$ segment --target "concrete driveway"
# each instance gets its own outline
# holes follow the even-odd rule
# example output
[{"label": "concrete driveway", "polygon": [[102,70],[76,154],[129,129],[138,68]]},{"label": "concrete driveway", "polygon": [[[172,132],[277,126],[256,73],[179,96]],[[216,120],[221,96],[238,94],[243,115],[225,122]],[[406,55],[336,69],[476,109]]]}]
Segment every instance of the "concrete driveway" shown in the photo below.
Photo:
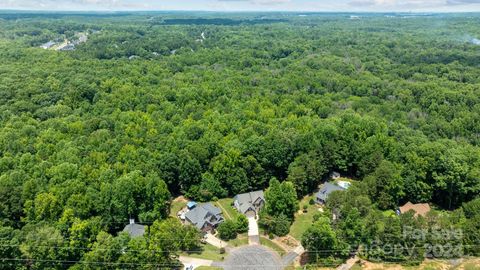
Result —
[{"label": "concrete driveway", "polygon": [[181,256],[179,258],[180,262],[184,265],[184,269],[186,269],[191,266],[193,266],[193,270],[194,269],[200,266],[211,266],[213,262],[214,261],[196,258]]},{"label": "concrete driveway", "polygon": [[205,241],[210,244],[218,248],[226,248],[228,244],[228,243],[225,242],[221,240],[213,235],[209,233],[207,233],[206,236]]},{"label": "concrete driveway", "polygon": [[255,236],[259,235],[259,231],[257,221],[255,218],[256,217],[247,217],[249,225],[248,234],[250,236]]},{"label": "concrete driveway", "polygon": [[281,259],[277,253],[265,247],[258,245],[252,246],[245,246],[238,248],[232,249],[230,253],[224,262],[216,262],[212,265],[214,266],[222,267],[226,270],[280,270],[284,268],[282,264]]},{"label": "concrete driveway", "polygon": [[248,234],[249,240],[249,244],[252,245],[260,245],[259,230],[257,222],[257,221],[254,216],[247,216],[248,221],[249,225]]}]

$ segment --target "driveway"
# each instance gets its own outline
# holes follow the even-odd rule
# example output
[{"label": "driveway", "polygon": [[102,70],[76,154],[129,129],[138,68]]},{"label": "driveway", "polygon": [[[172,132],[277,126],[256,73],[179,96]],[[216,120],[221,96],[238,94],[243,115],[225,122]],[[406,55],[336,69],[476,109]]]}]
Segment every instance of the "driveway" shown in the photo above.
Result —
[{"label": "driveway", "polygon": [[232,249],[230,253],[224,262],[215,262],[213,266],[221,267],[227,270],[280,270],[284,268],[282,264],[281,259],[277,253],[265,247],[258,245],[252,246],[245,246],[238,248]]},{"label": "driveway", "polygon": [[213,235],[209,233],[207,233],[206,236],[205,241],[210,244],[218,248],[226,248],[228,244],[228,243],[225,242],[221,240]]},{"label": "driveway", "polygon": [[200,266],[211,266],[213,262],[214,261],[196,258],[181,256],[179,258],[180,262],[184,265],[184,269],[187,269],[187,267],[193,266],[193,270],[194,269]]},{"label": "driveway", "polygon": [[247,216],[249,224],[248,234],[249,240],[249,244],[252,245],[258,245],[260,244],[259,231],[257,221],[254,216]]}]

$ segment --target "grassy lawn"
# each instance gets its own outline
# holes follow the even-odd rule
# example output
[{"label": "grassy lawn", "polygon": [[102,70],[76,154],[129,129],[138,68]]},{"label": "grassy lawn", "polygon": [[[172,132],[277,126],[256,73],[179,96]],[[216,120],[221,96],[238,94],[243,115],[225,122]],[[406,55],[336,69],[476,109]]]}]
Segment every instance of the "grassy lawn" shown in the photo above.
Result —
[{"label": "grassy lawn", "polygon": [[296,214],[295,220],[292,225],[290,229],[290,235],[299,241],[301,241],[301,238],[303,234],[311,225],[313,221],[313,218],[316,213],[319,213],[318,209],[316,205],[309,205],[309,200],[314,197],[313,196],[313,195],[309,196],[305,196],[300,203],[300,209],[304,210],[303,209],[303,205],[308,205],[307,213]]},{"label": "grassy lawn", "polygon": [[277,252],[280,256],[281,257],[286,254],[286,251],[281,247],[269,239],[264,237],[260,237],[260,243],[265,246],[268,247],[273,250]]},{"label": "grassy lawn", "polygon": [[362,268],[359,264],[355,264],[352,266],[353,267],[349,269],[351,270],[361,270]]},{"label": "grassy lawn", "polygon": [[236,239],[230,240],[228,242],[229,246],[236,247],[246,245],[248,245],[248,237],[246,233],[244,234],[239,234]]},{"label": "grassy lawn", "polygon": [[219,248],[209,244],[202,245],[203,249],[204,250],[197,252],[183,252],[182,255],[195,258],[199,258],[209,260],[218,261],[222,261],[226,254],[220,254]]},{"label": "grassy lawn", "polygon": [[479,265],[475,263],[468,263],[464,265],[464,269],[467,270],[480,270],[480,265]]},{"label": "grassy lawn", "polygon": [[221,209],[223,213],[225,218],[230,220],[231,219],[235,219],[239,214],[239,212],[232,206],[233,202],[233,199],[231,198],[223,198],[225,199],[221,199],[214,203],[215,205]]},{"label": "grassy lawn", "polygon": [[467,259],[462,263],[454,268],[450,268],[453,269],[474,270],[480,270],[480,258],[473,258],[471,259]]},{"label": "grassy lawn", "polygon": [[182,201],[172,201],[172,203],[170,209],[170,216],[175,217],[176,217],[178,212],[183,208],[186,206],[186,202]]},{"label": "grassy lawn", "polygon": [[195,270],[222,270],[222,268],[210,266],[202,266],[195,268]]}]

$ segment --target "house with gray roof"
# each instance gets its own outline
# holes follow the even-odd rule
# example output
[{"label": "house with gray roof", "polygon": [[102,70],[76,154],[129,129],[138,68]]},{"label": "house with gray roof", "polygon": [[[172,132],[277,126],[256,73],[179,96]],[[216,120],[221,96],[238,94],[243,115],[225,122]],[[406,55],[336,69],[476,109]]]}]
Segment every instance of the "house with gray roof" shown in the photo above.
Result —
[{"label": "house with gray roof", "polygon": [[134,219],[130,219],[130,223],[124,227],[123,231],[128,233],[132,238],[143,236],[145,232],[145,226],[140,224],[136,224]]},{"label": "house with gray roof", "polygon": [[325,204],[330,194],[335,191],[342,191],[346,189],[342,187],[332,183],[326,182],[322,187],[319,192],[315,195],[317,203],[324,204]]},{"label": "house with gray roof", "polygon": [[205,203],[196,206],[185,214],[185,219],[194,226],[195,226],[200,230],[205,232],[210,231],[217,227],[221,223],[224,221],[221,210],[210,203]]},{"label": "house with gray roof", "polygon": [[237,210],[241,213],[247,215],[247,214],[254,215],[258,214],[258,211],[264,206],[265,202],[264,194],[262,190],[258,190],[260,191],[255,191],[236,195],[234,198],[234,205]]}]

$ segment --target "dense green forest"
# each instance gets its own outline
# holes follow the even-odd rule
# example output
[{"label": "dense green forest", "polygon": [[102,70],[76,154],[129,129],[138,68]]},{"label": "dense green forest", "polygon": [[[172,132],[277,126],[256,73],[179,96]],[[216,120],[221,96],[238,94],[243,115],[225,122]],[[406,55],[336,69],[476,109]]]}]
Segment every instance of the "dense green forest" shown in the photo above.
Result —
[{"label": "dense green forest", "polygon": [[[333,170],[357,180],[359,184],[327,205],[342,212],[343,220],[335,224],[320,215],[307,233],[326,233],[332,240],[327,257],[346,257],[344,245],[358,246],[363,240],[400,238],[400,225],[424,226],[435,224],[464,230],[464,254],[478,255],[480,244],[480,47],[475,41],[480,35],[480,16],[476,14],[450,14],[423,16],[407,16],[400,14],[363,14],[355,20],[348,14],[317,14],[273,13],[261,14],[171,13],[68,14],[2,13],[0,19],[0,269],[167,269],[177,265],[177,252],[198,247],[199,236],[193,228],[180,226],[177,221],[168,217],[171,198],[181,194],[199,201],[208,201],[266,187],[273,182],[277,189],[293,186],[299,198],[314,191]],[[439,213],[427,220],[384,216],[381,211],[391,210],[408,201],[431,203]],[[49,41],[74,37],[77,32],[88,32],[88,40],[71,51],[46,50],[39,47]],[[149,226],[149,237],[132,239],[119,233],[132,217]],[[310,251],[327,250],[321,243],[305,243]],[[383,260],[401,261],[406,258],[379,256]],[[290,219],[294,208],[281,217]]]}]

